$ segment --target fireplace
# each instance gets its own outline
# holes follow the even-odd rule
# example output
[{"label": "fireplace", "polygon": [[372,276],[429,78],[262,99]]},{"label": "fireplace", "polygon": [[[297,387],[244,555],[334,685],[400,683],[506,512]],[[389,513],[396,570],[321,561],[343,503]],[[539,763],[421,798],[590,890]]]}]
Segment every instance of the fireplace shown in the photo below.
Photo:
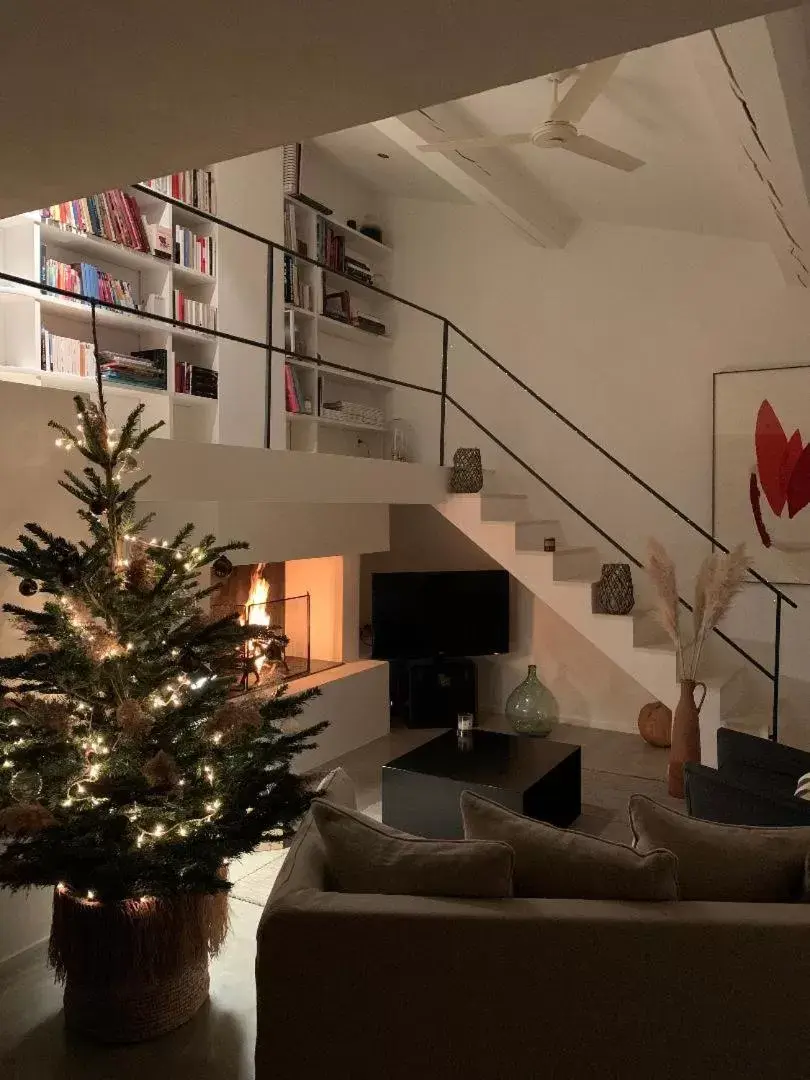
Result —
[{"label": "fireplace", "polygon": [[[241,690],[246,691],[275,685],[337,666],[343,661],[320,628],[335,618],[335,597],[330,596],[323,565],[335,561],[331,559],[312,559],[287,562],[265,562],[236,566],[224,581],[213,577],[211,582],[219,587],[211,602],[211,613],[215,618],[236,612],[245,624],[268,628],[288,640],[282,648],[262,640],[260,634],[246,645]],[[313,640],[313,619],[316,631]]]}]

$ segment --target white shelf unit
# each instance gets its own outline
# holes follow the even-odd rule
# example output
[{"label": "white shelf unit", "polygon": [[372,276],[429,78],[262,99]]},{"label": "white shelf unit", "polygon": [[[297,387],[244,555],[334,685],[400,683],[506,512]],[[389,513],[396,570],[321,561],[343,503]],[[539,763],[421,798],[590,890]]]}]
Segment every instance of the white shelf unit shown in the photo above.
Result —
[{"label": "white shelf unit", "polygon": [[[155,296],[158,314],[172,316],[174,290],[179,288],[186,297],[217,306],[217,227],[200,216],[192,206],[178,208],[136,188],[128,188],[146,222],[169,229],[173,239],[175,225],[180,224],[214,240],[214,275],[175,264],[171,259],[128,248],[110,240],[70,229],[31,213],[0,222],[0,269],[18,276],[41,281],[43,259],[54,258],[65,263],[86,262],[129,284],[139,308],[145,307],[147,295]],[[167,386],[161,390],[104,382],[109,412],[117,424],[139,400],[145,404],[143,424],[165,421],[157,436],[199,442],[218,442],[218,401],[175,392],[175,364],[181,362],[218,370],[218,339],[202,330],[173,327],[148,318],[143,310],[96,308],[101,348],[126,355],[143,349],[165,349],[167,354]],[[42,292],[35,287],[20,286],[0,280],[0,379],[93,394],[96,381],[91,377],[41,369],[41,331],[88,343],[92,340],[90,303]]]},{"label": "white shelf unit", "polygon": [[[362,284],[300,258],[285,257],[285,348],[310,360],[288,357],[286,363],[294,374],[302,412],[286,412],[287,448],[300,451],[381,458],[389,454],[387,431],[389,386],[367,375],[344,372],[330,367],[328,361],[371,373],[387,374],[388,351],[393,337],[393,303]],[[327,225],[344,240],[345,253],[366,263],[377,282],[384,282],[393,249],[321,213],[291,197],[285,196],[285,244],[319,261],[318,243],[319,227]],[[387,333],[379,335],[324,313],[327,294],[348,292],[352,309],[385,324]],[[323,414],[324,402],[344,402],[380,412],[381,422],[368,424]],[[293,286],[291,266],[296,278]]]}]

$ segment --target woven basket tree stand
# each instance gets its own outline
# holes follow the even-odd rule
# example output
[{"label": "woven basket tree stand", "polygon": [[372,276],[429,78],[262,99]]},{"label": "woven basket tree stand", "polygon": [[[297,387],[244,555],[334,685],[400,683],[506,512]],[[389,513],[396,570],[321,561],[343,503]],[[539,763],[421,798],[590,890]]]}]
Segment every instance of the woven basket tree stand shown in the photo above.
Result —
[{"label": "woven basket tree stand", "polygon": [[207,1000],[209,986],[208,959],[217,952],[227,934],[228,894],[182,894],[168,898],[152,898],[108,904],[80,899],[57,888],[54,893],[53,916],[49,948],[49,963],[64,986],[64,1018],[69,1029],[95,1040],[110,1043],[138,1042],[160,1036],[187,1022]]}]

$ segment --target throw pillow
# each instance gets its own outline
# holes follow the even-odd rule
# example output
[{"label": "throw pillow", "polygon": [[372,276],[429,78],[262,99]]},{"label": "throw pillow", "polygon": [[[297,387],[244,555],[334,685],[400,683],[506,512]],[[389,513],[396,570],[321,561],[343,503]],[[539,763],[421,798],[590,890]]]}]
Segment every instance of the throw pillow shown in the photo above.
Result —
[{"label": "throw pillow", "polygon": [[799,777],[795,791],[795,796],[806,801],[810,801],[810,773],[806,773]]},{"label": "throw pillow", "polygon": [[321,798],[328,799],[333,802],[352,809],[356,809],[356,794],[353,781],[342,767],[336,767],[320,780],[315,790],[315,796]]},{"label": "throw pillow", "polygon": [[441,897],[500,898],[512,896],[513,852],[507,844],[500,842],[425,839],[397,831],[357,812],[340,807],[328,801],[317,799],[312,802],[312,813],[324,844],[330,880],[338,891],[358,893],[396,894]]},{"label": "throw pillow", "polygon": [[662,806],[642,795],[633,795],[628,803],[635,848],[642,852],[664,847],[678,857],[680,896],[683,900],[742,901],[757,902],[789,902],[804,899],[805,860],[810,848],[810,826],[768,828],[720,824],[690,817]]},{"label": "throw pillow", "polygon": [[501,840],[510,845],[515,853],[514,889],[517,896],[531,897],[645,901],[672,901],[678,899],[677,860],[670,851],[656,851],[643,856],[627,846],[550,825],[512,811],[482,796],[466,791],[460,797],[465,836],[477,840]]}]

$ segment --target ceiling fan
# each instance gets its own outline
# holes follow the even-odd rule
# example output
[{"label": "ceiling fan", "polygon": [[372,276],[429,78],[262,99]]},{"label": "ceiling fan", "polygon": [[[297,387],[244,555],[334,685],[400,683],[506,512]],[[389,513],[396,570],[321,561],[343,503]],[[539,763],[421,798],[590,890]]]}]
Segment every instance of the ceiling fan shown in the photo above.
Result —
[{"label": "ceiling fan", "polygon": [[[645,163],[641,160],[579,132],[575,124],[580,121],[601,92],[621,61],[622,55],[592,62],[581,69],[572,69],[550,76],[554,89],[553,105],[549,118],[530,132],[442,140],[419,145],[418,149],[424,152],[443,152],[481,147],[531,144],[540,149],[562,149],[625,171],[633,171]],[[559,85],[577,73],[576,81],[559,101]]]}]

